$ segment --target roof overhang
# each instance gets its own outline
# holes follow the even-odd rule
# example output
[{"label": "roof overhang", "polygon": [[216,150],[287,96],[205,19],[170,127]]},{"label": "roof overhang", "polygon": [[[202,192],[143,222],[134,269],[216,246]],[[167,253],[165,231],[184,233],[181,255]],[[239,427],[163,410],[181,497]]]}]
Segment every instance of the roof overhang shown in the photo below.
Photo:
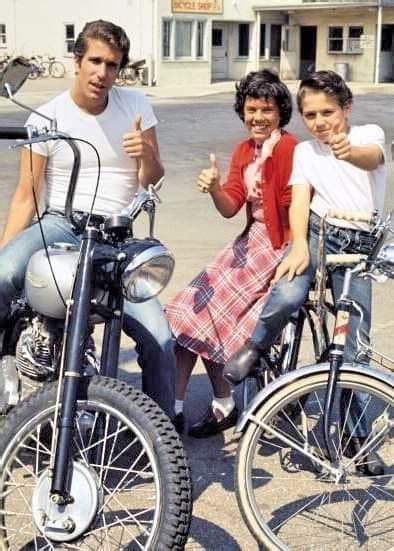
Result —
[{"label": "roof overhang", "polygon": [[377,8],[379,5],[379,0],[372,0],[370,1],[363,1],[362,3],[358,1],[331,2],[318,3],[312,2],[306,2],[302,4],[299,3],[283,2],[279,5],[274,5],[263,2],[260,4],[256,4],[252,6],[253,11],[279,11],[284,12],[289,11],[299,11],[329,9],[341,9],[358,8],[373,7]]}]

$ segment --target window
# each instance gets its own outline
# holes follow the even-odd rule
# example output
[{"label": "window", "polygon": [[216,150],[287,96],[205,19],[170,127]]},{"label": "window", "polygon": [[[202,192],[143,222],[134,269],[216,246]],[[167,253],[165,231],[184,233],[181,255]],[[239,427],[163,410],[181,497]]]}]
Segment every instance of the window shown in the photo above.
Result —
[{"label": "window", "polygon": [[205,42],[206,44],[206,20],[196,19],[197,20],[189,19],[162,19],[162,36],[161,40],[162,48],[162,58],[166,60],[173,60],[185,58],[192,60],[203,59],[206,54]]},{"label": "window", "polygon": [[176,21],[175,33],[175,57],[191,57],[192,39],[192,21]]},{"label": "window", "polygon": [[272,24],[271,26],[270,49],[270,57],[280,57],[281,43],[281,25],[276,24]]},{"label": "window", "polygon": [[261,24],[260,27],[260,38],[259,53],[260,57],[264,57],[265,55],[265,44],[266,28],[265,24]]},{"label": "window", "polygon": [[66,24],[65,27],[65,31],[66,53],[71,55],[74,51],[75,37],[75,28],[74,24]]},{"label": "window", "polygon": [[393,40],[394,26],[388,25],[383,25],[382,28],[381,49],[381,51],[391,52],[393,44]]},{"label": "window", "polygon": [[243,23],[238,25],[239,30],[238,37],[238,56],[243,57],[248,57],[249,55],[249,24],[243,24]]},{"label": "window", "polygon": [[360,40],[363,33],[363,27],[359,26],[351,26],[350,28],[349,26],[348,39],[348,48],[347,48],[349,52],[360,52],[361,50]]},{"label": "window", "polygon": [[204,49],[205,27],[205,22],[203,21],[198,21],[197,24],[197,46],[196,57],[199,58],[203,58],[204,56]]},{"label": "window", "polygon": [[363,26],[329,26],[328,43],[328,53],[361,53],[361,40],[363,33]]},{"label": "window", "polygon": [[212,31],[212,46],[215,47],[219,47],[223,46],[223,30],[218,28],[213,28]]},{"label": "window", "polygon": [[1,23],[0,23],[0,48],[5,47],[6,47],[7,43],[6,30],[6,25]]},{"label": "window", "polygon": [[171,43],[171,21],[167,20],[163,20],[163,27],[162,48],[162,54],[163,58],[167,58],[170,57]]},{"label": "window", "polygon": [[343,27],[329,27],[329,41],[328,48],[329,52],[341,52],[344,50],[343,43]]}]

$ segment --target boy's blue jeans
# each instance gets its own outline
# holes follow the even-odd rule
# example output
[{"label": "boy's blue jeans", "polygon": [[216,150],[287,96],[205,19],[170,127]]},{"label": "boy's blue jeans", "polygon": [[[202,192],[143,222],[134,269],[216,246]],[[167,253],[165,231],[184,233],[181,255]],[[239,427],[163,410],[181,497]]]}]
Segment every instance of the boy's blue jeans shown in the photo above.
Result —
[{"label": "boy's blue jeans", "polygon": [[[262,310],[251,338],[252,343],[259,349],[268,349],[288,322],[290,316],[299,310],[307,298],[310,287],[315,275],[317,263],[318,239],[320,219],[316,214],[311,212],[309,226],[309,238],[310,264],[303,274],[296,276],[289,282],[285,274],[272,289]],[[360,333],[363,340],[369,343],[369,334],[371,322],[371,280],[355,277],[352,281],[350,293],[351,297],[360,307],[363,313],[363,320],[360,327]],[[358,252],[357,246],[360,240],[360,232],[328,225],[326,233],[326,254],[333,254],[343,252]],[[360,314],[352,309],[349,326],[349,333],[345,347],[344,356],[345,361],[354,362],[357,352],[356,332],[360,324]],[[344,272],[344,268],[336,268],[331,275],[331,279],[334,301],[337,302],[342,291]],[[366,429],[359,426],[354,429],[354,435],[363,436]],[[364,394],[357,393],[357,398],[363,401]]]}]

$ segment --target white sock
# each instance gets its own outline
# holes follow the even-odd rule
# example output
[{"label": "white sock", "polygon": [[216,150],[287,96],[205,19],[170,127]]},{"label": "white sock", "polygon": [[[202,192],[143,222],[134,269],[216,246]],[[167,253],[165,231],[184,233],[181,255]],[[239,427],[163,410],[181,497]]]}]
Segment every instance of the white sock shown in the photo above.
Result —
[{"label": "white sock", "polygon": [[231,393],[230,396],[223,398],[217,398],[215,395],[212,401],[212,409],[216,409],[220,411],[222,414],[224,418],[228,416],[234,408],[235,406],[235,402]]},{"label": "white sock", "polygon": [[178,415],[179,413],[183,413],[184,400],[175,400],[175,405],[174,407],[175,415]]}]

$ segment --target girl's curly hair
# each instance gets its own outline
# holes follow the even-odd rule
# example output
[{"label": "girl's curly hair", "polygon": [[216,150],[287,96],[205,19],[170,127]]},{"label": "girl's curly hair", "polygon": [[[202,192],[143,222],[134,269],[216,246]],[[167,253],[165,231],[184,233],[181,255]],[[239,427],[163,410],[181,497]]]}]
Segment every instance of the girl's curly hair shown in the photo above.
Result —
[{"label": "girl's curly hair", "polygon": [[236,85],[236,91],[234,109],[242,121],[244,121],[244,105],[247,97],[258,99],[273,100],[279,109],[280,119],[279,125],[282,129],[290,120],[292,112],[292,102],[291,95],[286,85],[281,81],[276,73],[268,69],[263,70],[250,72]]}]

